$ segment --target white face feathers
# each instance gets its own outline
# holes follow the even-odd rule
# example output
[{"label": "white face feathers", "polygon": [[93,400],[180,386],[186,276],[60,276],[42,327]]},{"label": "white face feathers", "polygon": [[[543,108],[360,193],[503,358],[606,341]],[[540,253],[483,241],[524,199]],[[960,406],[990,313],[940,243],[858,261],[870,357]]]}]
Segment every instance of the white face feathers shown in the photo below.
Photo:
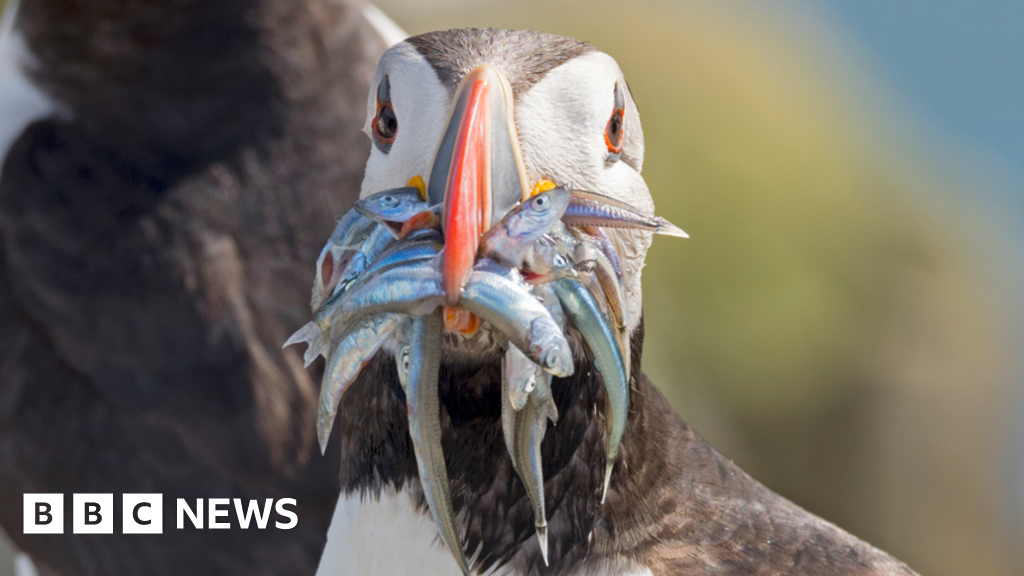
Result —
[{"label": "white face feathers", "polygon": [[[622,73],[612,56],[592,50],[557,65],[516,96],[513,112],[529,188],[542,179],[614,197],[651,216],[655,208],[641,173],[644,155],[643,135],[639,113]],[[367,101],[367,119],[363,130],[372,140],[376,138],[374,120],[379,114],[380,83],[384,81],[397,124],[393,140],[386,152],[378,145],[373,146],[362,185],[361,197],[391,188],[406,186],[416,175],[428,182],[435,155],[451,114],[453,90],[444,84],[428,60],[407,40],[389,49],[380,60]],[[652,234],[647,231],[606,229],[622,260],[629,329],[637,327],[642,306],[640,274]],[[621,134],[613,134],[618,153],[613,153],[609,139],[611,119],[619,109]],[[503,63],[493,62],[500,72]]]}]

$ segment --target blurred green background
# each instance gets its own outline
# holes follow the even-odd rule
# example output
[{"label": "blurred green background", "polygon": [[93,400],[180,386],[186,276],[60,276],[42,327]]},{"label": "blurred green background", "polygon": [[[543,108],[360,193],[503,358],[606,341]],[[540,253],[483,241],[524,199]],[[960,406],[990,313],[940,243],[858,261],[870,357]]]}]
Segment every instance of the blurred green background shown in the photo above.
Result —
[{"label": "blurred green background", "polygon": [[585,39],[618,59],[641,110],[646,140],[645,175],[660,213],[692,234],[690,241],[656,238],[643,274],[647,338],[643,366],[684,417],[716,447],[772,489],[892,553],[927,575],[1021,575],[1024,565],[1008,504],[1010,407],[1017,385],[1020,317],[1014,288],[1017,276],[1003,261],[1021,245],[996,200],[986,203],[978,164],[916,114],[916,105],[874,69],[839,14],[821,2],[689,1],[445,1],[381,0],[377,5],[410,33],[465,26],[535,29]]},{"label": "blurred green background", "polygon": [[[899,557],[924,575],[1024,575],[1020,514],[1021,446],[1013,437],[1021,398],[1021,238],[1013,206],[1013,178],[982,150],[933,124],[900,82],[887,81],[843,11],[830,11],[827,1],[610,1],[381,0],[377,5],[410,33],[465,26],[536,29],[586,39],[619,60],[641,109],[647,145],[644,173],[660,213],[692,234],[690,241],[656,238],[643,274],[647,333],[644,367],[687,421],[721,451],[775,491]],[[933,4],[907,1],[924,15]]]}]

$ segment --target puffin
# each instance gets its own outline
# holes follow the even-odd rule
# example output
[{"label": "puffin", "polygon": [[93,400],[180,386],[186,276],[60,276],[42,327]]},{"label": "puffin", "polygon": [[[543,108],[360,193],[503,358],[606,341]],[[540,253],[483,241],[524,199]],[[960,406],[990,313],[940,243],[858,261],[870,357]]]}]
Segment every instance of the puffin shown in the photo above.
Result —
[{"label": "puffin", "polygon": [[[332,220],[356,199],[369,150],[361,133],[364,101],[379,57],[393,41],[396,28],[377,11],[351,0],[115,0],[7,0],[0,37],[0,528],[44,575],[79,576],[315,574],[338,493],[338,456],[323,458],[315,445],[316,379],[281,344],[308,311],[307,260],[315,259]],[[121,518],[121,493],[158,493],[164,496],[162,535],[121,534],[119,519],[112,535],[72,535],[69,507],[74,493],[114,493],[115,517]],[[298,524],[292,529],[257,530],[176,528],[175,503],[180,497],[194,510],[197,499],[294,500]],[[23,535],[22,510],[24,493],[64,493],[66,532],[61,535]]]},{"label": "puffin", "polygon": [[[509,86],[503,114],[524,174],[572,180],[649,210],[650,197],[639,176],[643,155],[639,113],[615,61],[583,42],[531,32],[454,31],[408,39],[375,65],[402,33],[376,10],[347,0],[118,1],[9,0],[0,35],[0,497],[0,527],[45,575],[228,574],[457,574],[456,562],[442,544],[422,498],[393,358],[382,352],[346,394],[325,457],[316,448],[316,371],[305,372],[299,354],[279,347],[308,317],[308,268],[339,215],[361,194],[403,184],[408,171],[430,177],[440,134],[449,124],[454,89],[474,70],[490,64]],[[542,442],[550,525],[548,562],[541,559],[527,498],[502,446],[495,364],[472,343],[453,339],[441,382],[444,446],[462,543],[477,574],[910,574],[901,563],[770,492],[716,452],[680,419],[641,370],[643,326],[639,276],[649,237],[614,235],[630,277],[631,412],[605,502],[599,500],[603,474],[602,391],[582,349],[576,374],[553,389],[561,416]],[[22,535],[22,494],[35,492],[164,493],[163,535]],[[178,498],[296,498],[299,524],[289,531],[174,529],[171,501]],[[624,92],[622,152],[612,166],[607,142],[592,143],[594,125],[607,135],[609,79]],[[394,111],[397,133],[391,149],[374,140],[373,118]],[[385,75],[392,87],[389,107],[375,101]],[[608,170],[616,170],[617,188],[609,190]]]},{"label": "puffin", "polygon": [[[469,334],[452,328],[445,337],[439,373],[440,428],[458,550],[450,550],[431,516],[410,437],[409,408],[395,363],[395,350],[384,346],[368,362],[341,399],[327,453],[340,453],[341,489],[317,576],[358,574],[449,575],[678,575],[682,574],[859,576],[915,574],[905,564],[770,491],[712,448],[682,420],[642,370],[644,331],[641,273],[652,234],[640,230],[607,229],[621,264],[629,356],[628,416],[610,479],[605,480],[605,391],[591,351],[572,334],[574,371],[550,384],[559,417],[540,443],[547,513],[546,542],[541,542],[527,493],[506,450],[502,426],[501,351],[487,325]],[[421,34],[398,43],[382,55],[368,93],[363,129],[371,144],[360,192],[362,199],[422,180],[431,203],[442,203],[445,232],[444,286],[457,291],[486,226],[519,203],[523,192],[542,181],[598,193],[653,216],[654,202],[643,178],[644,144],[640,112],[617,61],[586,42],[545,33],[488,29],[459,29]]]}]

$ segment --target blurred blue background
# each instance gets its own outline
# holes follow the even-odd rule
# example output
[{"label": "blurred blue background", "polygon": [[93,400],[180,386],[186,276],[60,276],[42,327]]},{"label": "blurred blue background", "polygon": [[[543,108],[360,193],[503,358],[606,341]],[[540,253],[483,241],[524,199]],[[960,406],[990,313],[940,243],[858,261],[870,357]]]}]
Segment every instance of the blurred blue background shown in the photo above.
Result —
[{"label": "blurred blue background", "polygon": [[692,234],[688,242],[657,238],[644,271],[647,342],[643,366],[686,419],[716,447],[774,490],[901,558],[924,575],[1024,575],[1024,311],[1024,23],[1024,4],[1018,0],[643,0],[626,2],[609,0],[380,0],[377,5],[410,33],[467,26],[537,29],[588,40],[620,61],[640,107],[648,146],[644,171],[660,213]]}]

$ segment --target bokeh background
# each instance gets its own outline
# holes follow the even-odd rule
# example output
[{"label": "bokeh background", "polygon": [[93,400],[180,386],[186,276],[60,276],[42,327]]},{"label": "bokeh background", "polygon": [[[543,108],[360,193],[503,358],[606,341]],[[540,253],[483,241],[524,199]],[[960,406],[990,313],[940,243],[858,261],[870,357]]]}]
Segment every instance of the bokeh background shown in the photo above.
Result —
[{"label": "bokeh background", "polygon": [[468,26],[536,29],[586,39],[619,60],[640,107],[648,146],[644,173],[661,214],[691,233],[690,241],[656,238],[644,275],[647,339],[644,367],[687,421],[716,447],[778,493],[900,557],[924,575],[1024,575],[1024,305],[1024,84],[1024,3],[1007,0],[578,0],[381,0],[376,4],[409,33]]}]

